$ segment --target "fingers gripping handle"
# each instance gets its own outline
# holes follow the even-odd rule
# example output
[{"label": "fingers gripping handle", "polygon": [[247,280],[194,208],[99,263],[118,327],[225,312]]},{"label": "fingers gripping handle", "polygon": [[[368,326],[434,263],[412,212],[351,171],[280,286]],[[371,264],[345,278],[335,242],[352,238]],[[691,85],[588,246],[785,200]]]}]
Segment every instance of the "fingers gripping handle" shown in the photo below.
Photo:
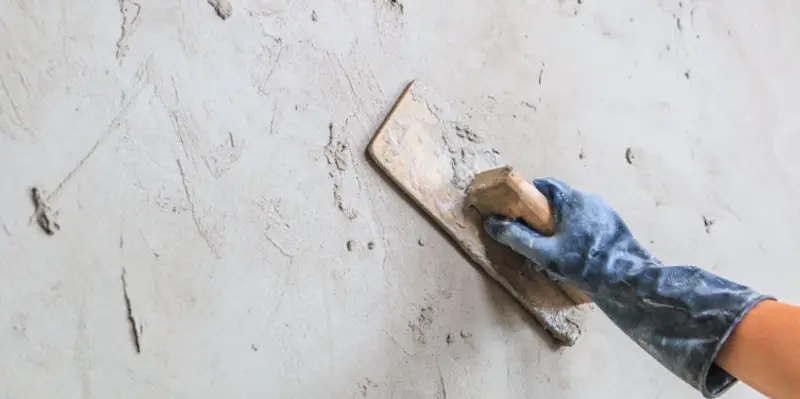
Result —
[{"label": "fingers gripping handle", "polygon": [[[543,235],[550,236],[555,233],[555,219],[547,198],[531,183],[525,179],[510,166],[507,166],[479,173],[467,189],[467,204],[474,207],[483,215],[499,215],[513,219],[521,219],[529,226]],[[562,290],[577,304],[582,304],[592,302],[590,298],[575,287],[558,283]]]}]

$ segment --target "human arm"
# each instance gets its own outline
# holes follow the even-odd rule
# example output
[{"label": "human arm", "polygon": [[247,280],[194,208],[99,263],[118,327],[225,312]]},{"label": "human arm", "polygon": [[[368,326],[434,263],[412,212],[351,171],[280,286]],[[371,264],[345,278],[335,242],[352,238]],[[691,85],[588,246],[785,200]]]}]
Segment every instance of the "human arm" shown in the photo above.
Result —
[{"label": "human arm", "polygon": [[754,307],[743,319],[733,332],[723,347],[716,360],[717,365],[743,382],[770,398],[795,398],[800,392],[800,322],[800,307],[774,301],[763,301]]},{"label": "human arm", "polygon": [[620,216],[598,197],[580,192],[556,179],[535,180],[534,185],[549,200],[556,222],[556,232],[551,236],[543,236],[522,223],[494,217],[487,218],[485,227],[490,236],[531,260],[535,268],[545,271],[585,291],[613,322],[635,342],[669,370],[708,397],[717,397],[736,382],[736,378],[718,366],[715,360],[733,332],[753,307],[770,298],[742,285],[735,283],[693,266],[665,266],[636,241]]}]

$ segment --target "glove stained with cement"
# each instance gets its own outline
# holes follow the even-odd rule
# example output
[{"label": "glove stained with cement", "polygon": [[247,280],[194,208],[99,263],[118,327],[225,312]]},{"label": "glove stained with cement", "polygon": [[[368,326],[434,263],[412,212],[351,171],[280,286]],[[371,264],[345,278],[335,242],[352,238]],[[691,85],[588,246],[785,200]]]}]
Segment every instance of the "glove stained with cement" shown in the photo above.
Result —
[{"label": "glove stained with cement", "polygon": [[762,300],[772,298],[693,266],[665,266],[636,241],[621,217],[599,197],[583,193],[555,179],[534,180],[534,185],[549,199],[556,221],[556,233],[551,237],[542,236],[520,222],[491,217],[486,220],[485,229],[494,239],[530,259],[535,267],[584,290],[619,328],[670,371],[700,391],[705,397],[718,397],[738,380],[714,364],[715,359],[728,337],[749,310]]}]

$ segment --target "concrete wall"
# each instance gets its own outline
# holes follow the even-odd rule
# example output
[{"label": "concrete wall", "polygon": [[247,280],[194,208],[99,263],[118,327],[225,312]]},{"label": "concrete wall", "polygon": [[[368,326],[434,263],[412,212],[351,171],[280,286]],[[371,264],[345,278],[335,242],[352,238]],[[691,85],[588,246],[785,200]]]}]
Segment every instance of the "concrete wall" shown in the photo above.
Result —
[{"label": "concrete wall", "polygon": [[[797,302],[800,214],[798,208],[800,105],[800,6],[796,2],[610,1],[232,0],[232,15],[223,21],[205,0],[33,1],[0,1],[0,344],[0,390],[10,398],[80,397],[159,398],[275,397],[518,398],[698,397],[635,346],[597,310],[587,313],[584,338],[574,348],[555,350],[549,338],[505,293],[489,282],[365,160],[364,147],[407,81],[418,77],[450,99],[466,124],[509,162],[531,176],[553,175],[605,196],[622,213],[642,242],[667,263],[699,265],[789,301]],[[62,229],[49,237],[32,220],[31,187],[42,189]],[[329,163],[330,149],[338,143],[343,163]],[[742,385],[729,398],[758,396]]]}]

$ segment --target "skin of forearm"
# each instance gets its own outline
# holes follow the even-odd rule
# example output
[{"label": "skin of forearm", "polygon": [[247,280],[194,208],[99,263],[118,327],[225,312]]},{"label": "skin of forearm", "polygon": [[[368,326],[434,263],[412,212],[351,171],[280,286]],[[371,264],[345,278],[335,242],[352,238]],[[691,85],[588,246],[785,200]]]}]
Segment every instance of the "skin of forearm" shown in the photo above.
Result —
[{"label": "skin of forearm", "polygon": [[755,306],[742,320],[725,343],[716,360],[716,364],[738,379],[766,396],[773,398],[796,398],[800,393],[800,346],[797,341],[800,337],[800,307],[770,300],[766,300]]}]

